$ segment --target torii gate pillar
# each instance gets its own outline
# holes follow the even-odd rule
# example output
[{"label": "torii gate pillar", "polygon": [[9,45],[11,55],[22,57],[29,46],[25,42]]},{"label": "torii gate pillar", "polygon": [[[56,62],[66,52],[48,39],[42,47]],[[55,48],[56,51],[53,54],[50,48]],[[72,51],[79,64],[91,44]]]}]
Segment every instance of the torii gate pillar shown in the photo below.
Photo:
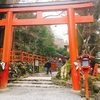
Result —
[{"label": "torii gate pillar", "polygon": [[13,12],[9,12],[11,11],[7,12],[6,16],[6,20],[5,23],[6,21],[5,30],[4,41],[3,45],[4,43],[3,48],[3,52],[2,61],[4,61],[6,63],[5,68],[6,69],[2,71],[0,77],[1,77],[0,80],[0,89],[3,89],[7,87],[8,77],[9,73],[8,75],[10,63],[10,55],[11,51],[12,37],[13,37],[12,32],[13,34],[12,30],[12,26]]},{"label": "torii gate pillar", "polygon": [[78,55],[78,51],[77,42],[76,38],[77,40],[76,35],[75,21],[75,17],[74,10],[73,8],[68,8],[67,12],[68,20],[68,30],[69,42],[69,46],[70,50],[69,48],[70,52],[70,57],[71,71],[72,83],[75,83],[73,84],[72,85],[73,89],[75,90],[79,90],[80,88],[80,77],[78,69],[77,71],[74,65],[74,62]]}]

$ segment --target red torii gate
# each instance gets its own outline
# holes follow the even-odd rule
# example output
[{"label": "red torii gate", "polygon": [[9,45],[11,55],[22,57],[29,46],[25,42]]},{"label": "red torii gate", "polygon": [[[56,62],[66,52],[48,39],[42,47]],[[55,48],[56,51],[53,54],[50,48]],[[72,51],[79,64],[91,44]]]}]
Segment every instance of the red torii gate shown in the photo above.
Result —
[{"label": "red torii gate", "polygon": [[[60,24],[68,24],[69,43],[70,51],[70,62],[72,66],[71,70],[72,80],[72,86],[74,90],[79,90],[80,88],[80,84],[79,73],[80,72],[75,69],[74,62],[76,58],[78,55],[77,42],[76,37],[76,33],[75,24],[82,23],[93,22],[93,16],[76,16],[74,10],[81,9],[86,9],[92,7],[93,5],[91,1],[83,2],[85,1],[72,1],[70,2],[65,1],[61,2],[47,2],[43,3],[25,4],[20,4],[2,5],[0,7],[0,13],[6,13],[6,18],[0,20],[0,26],[5,26],[5,33],[4,37],[3,50],[2,61],[6,63],[5,69],[6,70],[2,71],[2,75],[0,77],[0,89],[5,89],[7,87],[8,75],[9,68],[10,62],[10,53],[11,49],[12,41],[13,32],[12,27],[17,26],[35,25],[43,25]],[[42,18],[42,15],[43,11],[60,11],[58,10],[63,11],[67,11],[67,15],[65,17],[59,18],[46,18],[48,19]],[[22,13],[24,12],[35,12],[37,13],[37,17],[34,19],[18,19],[14,17],[14,14],[17,13]]]}]

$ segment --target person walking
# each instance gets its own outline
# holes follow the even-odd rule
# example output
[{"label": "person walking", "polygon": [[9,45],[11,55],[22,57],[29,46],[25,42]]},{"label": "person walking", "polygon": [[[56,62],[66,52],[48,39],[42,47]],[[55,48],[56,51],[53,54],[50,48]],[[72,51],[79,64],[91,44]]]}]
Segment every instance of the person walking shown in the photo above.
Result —
[{"label": "person walking", "polygon": [[51,65],[50,61],[47,61],[44,66],[46,70],[46,74],[49,74],[49,71],[51,75]]}]

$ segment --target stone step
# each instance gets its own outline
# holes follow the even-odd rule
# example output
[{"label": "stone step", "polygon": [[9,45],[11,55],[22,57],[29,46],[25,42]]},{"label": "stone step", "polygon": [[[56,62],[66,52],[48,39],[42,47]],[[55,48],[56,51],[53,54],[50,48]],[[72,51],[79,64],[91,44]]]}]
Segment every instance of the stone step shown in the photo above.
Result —
[{"label": "stone step", "polygon": [[16,83],[25,84],[53,84],[53,82],[51,81],[42,81],[44,80],[40,81],[42,80],[35,81],[37,80],[34,80],[30,81],[16,81],[12,82],[15,83],[18,84]]},{"label": "stone step", "polygon": [[50,85],[48,84],[16,84],[10,83],[9,82],[8,87],[14,87],[12,86],[17,87],[35,87],[48,88],[62,88],[62,86],[54,85],[55,84]]},{"label": "stone step", "polygon": [[16,86],[17,87],[37,87],[50,88],[51,87],[60,88],[63,86],[54,85],[52,81],[51,82],[51,77],[30,77],[26,78],[20,79],[17,81],[13,81],[12,83],[8,83],[8,87]]},{"label": "stone step", "polygon": [[29,77],[27,78],[19,79],[19,81],[29,81],[36,80],[36,81],[40,80],[47,81],[51,81],[51,77]]}]

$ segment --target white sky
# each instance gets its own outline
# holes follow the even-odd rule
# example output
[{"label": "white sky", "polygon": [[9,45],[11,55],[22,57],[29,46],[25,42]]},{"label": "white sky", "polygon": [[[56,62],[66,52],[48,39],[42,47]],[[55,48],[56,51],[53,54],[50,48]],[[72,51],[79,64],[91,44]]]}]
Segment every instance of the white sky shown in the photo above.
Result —
[{"label": "white sky", "polygon": [[[68,34],[67,24],[63,24],[59,25],[51,25],[51,27],[55,37],[59,38],[64,40],[64,42],[68,41],[68,36],[67,32]],[[52,18],[55,17],[53,18],[57,17],[56,18],[60,17],[65,16],[65,13],[63,13],[60,15],[59,14],[63,11],[53,12],[55,11],[51,12],[47,12],[43,13],[43,17],[49,15],[54,15],[56,16],[51,16],[47,18]],[[53,1],[51,0],[39,0],[39,2],[42,1],[42,2],[45,1],[43,2],[49,1]],[[55,15],[59,15],[60,16],[57,16]]]},{"label": "white sky", "polygon": [[68,34],[67,25],[63,24],[64,25],[51,25],[52,31],[54,32],[54,36],[64,40],[65,43],[67,39],[68,42],[68,36],[67,32]]},{"label": "white sky", "polygon": [[[64,40],[65,43],[67,39],[68,42],[68,33],[67,35],[68,31],[67,24],[60,24],[58,25],[51,25],[51,28],[53,32],[55,37],[59,38]],[[45,17],[48,18],[60,18],[58,17],[62,18],[60,17],[65,16],[65,13],[61,14],[62,15],[59,15],[62,11],[55,11],[57,12],[54,11],[52,12],[44,12],[42,16],[43,17],[48,16],[50,17]],[[57,16],[58,14],[59,16]],[[54,16],[52,16],[52,15],[53,15]],[[50,15],[51,15],[51,16],[50,16]]]}]

